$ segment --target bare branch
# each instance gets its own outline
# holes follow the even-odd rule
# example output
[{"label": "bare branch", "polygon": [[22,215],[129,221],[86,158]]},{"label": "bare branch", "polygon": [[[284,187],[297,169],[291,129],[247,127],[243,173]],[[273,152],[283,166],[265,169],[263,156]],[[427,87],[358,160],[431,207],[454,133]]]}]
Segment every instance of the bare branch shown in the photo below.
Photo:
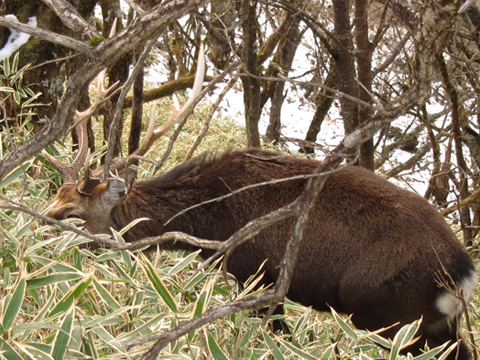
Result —
[{"label": "bare branch", "polygon": [[93,235],[87,232],[82,230],[75,226],[68,224],[63,221],[56,220],[47,216],[41,214],[33,210],[22,204],[17,203],[5,197],[0,195],[0,198],[11,205],[0,205],[0,209],[20,211],[28,214],[37,219],[39,219],[46,223],[60,227],[65,230],[67,230],[89,239],[91,239],[96,246],[99,247],[113,248],[117,250],[124,250],[130,248],[130,244],[123,244],[111,239],[102,237],[97,235]]},{"label": "bare branch", "polygon": [[66,1],[64,0],[41,0],[53,10],[58,17],[62,20],[63,24],[69,28],[77,34],[81,35],[84,40],[88,40],[92,37],[102,35],[97,30],[86,21],[82,17],[77,11],[76,8]]},{"label": "bare branch", "polygon": [[73,49],[90,57],[94,55],[93,49],[88,43],[79,41],[66,36],[42,29],[25,24],[19,22],[14,20],[9,19],[3,16],[0,16],[0,26],[11,28],[21,32],[26,33],[31,35],[51,42],[57,44]]}]

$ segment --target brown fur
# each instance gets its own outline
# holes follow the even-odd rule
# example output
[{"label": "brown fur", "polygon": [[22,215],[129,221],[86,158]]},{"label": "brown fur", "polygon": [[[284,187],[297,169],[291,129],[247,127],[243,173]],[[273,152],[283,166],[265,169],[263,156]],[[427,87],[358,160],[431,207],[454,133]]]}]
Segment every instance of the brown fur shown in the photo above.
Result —
[{"label": "brown fur", "polygon": [[[440,260],[454,281],[461,285],[463,281],[475,279],[473,262],[445,221],[429,203],[421,197],[398,187],[364,169],[349,167],[330,175],[319,197],[302,242],[293,280],[288,295],[290,299],[319,310],[328,310],[328,304],[343,313],[351,314],[355,326],[373,331],[397,323],[401,324],[383,334],[392,337],[400,327],[423,316],[421,331],[422,339],[409,350],[417,353],[427,339],[430,348],[450,340],[456,341],[456,319],[450,319],[437,309],[436,300],[446,292],[437,286],[435,275],[441,272]],[[126,234],[126,240],[132,241],[170,231],[180,231],[206,239],[225,240],[248,222],[291,202],[303,191],[306,181],[300,180],[254,188],[220,201],[203,205],[177,217],[166,226],[166,221],[185,208],[222,195],[250,184],[314,172],[318,162],[260,150],[226,152],[222,156],[204,155],[169,172],[162,176],[135,184],[128,195],[117,193],[119,204],[111,204],[111,199],[101,198],[111,184],[98,185],[91,196],[80,195],[76,190],[77,185],[64,185],[57,196],[55,205],[49,213],[53,218],[61,219],[73,215],[86,220],[86,228],[95,233],[108,232],[110,227],[120,229],[136,218],[147,217],[151,220],[141,222]],[[229,262],[229,271],[242,282],[254,273],[266,258],[264,283],[274,282],[278,274],[277,267],[283,255],[283,249],[290,233],[291,219],[268,229],[235,251]],[[462,341],[459,351],[460,359],[469,359],[469,351]],[[182,246],[170,244],[170,248]]]}]

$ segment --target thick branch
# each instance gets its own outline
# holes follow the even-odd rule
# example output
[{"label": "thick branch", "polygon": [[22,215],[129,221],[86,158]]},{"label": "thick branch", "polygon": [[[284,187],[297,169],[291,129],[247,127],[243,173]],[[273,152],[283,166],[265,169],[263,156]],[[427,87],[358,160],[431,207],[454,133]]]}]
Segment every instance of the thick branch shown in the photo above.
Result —
[{"label": "thick branch", "polygon": [[90,57],[93,56],[93,49],[88,43],[79,41],[66,36],[42,29],[18,22],[18,21],[8,19],[3,16],[0,16],[0,26],[11,28],[21,32],[29,34],[44,40],[64,46],[73,49]]},{"label": "thick branch", "polygon": [[49,6],[62,21],[64,25],[71,29],[75,33],[80,35],[85,41],[95,36],[102,36],[94,27],[84,20],[82,16],[77,12],[76,8],[65,0],[41,0],[48,6]]}]

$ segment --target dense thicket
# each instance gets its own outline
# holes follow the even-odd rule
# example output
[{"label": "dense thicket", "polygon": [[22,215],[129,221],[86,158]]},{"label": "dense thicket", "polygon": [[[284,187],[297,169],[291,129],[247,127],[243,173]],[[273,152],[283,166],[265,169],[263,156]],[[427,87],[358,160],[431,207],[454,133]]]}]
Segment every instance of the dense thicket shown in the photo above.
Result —
[{"label": "dense thicket", "polygon": [[[242,102],[247,145],[253,148],[270,142],[280,147],[293,143],[304,153],[327,154],[339,143],[338,132],[333,139],[328,129],[340,130],[341,135],[356,134],[354,139],[362,144],[342,153],[349,161],[394,178],[415,189],[418,178],[425,183],[423,195],[460,224],[465,244],[477,249],[475,240],[480,224],[479,182],[480,152],[480,63],[480,10],[474,3],[454,0],[430,1],[309,0],[305,1],[203,0],[134,1],[106,0],[11,0],[0,2],[0,44],[5,45],[13,29],[33,35],[19,51],[2,60],[0,78],[0,188],[22,173],[26,162],[45,163],[42,150],[58,155],[52,144],[63,141],[74,125],[75,113],[97,102],[96,122],[102,122],[103,133],[89,129],[90,146],[93,151],[107,143],[113,157],[122,153],[122,139],[128,138],[128,153],[139,147],[146,117],[144,110],[152,102],[192,86],[200,42],[206,44],[208,67],[206,81],[213,104],[187,157],[191,156],[208,129],[211,117],[218,108],[228,108],[232,93],[237,92],[236,102]],[[302,120],[301,136],[294,138],[282,130],[291,125],[292,119],[286,120],[284,108],[292,102],[300,108],[310,108]],[[96,84],[95,77],[106,67],[109,87],[117,82],[116,90],[103,101],[96,99],[91,87]],[[161,85],[149,84],[145,74],[155,66],[161,72],[164,81]],[[181,123],[171,138],[171,144],[183,132]],[[25,26],[30,17],[37,17],[37,27]],[[41,176],[30,168],[27,180]],[[12,200],[2,191],[3,203]],[[15,15],[19,21],[11,20],[10,14]],[[28,192],[20,190],[20,199]]]}]

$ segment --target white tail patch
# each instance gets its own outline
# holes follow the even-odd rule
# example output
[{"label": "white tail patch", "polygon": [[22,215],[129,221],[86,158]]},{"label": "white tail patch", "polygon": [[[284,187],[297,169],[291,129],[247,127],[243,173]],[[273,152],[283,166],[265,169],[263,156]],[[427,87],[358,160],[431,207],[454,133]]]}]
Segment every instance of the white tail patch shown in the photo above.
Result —
[{"label": "white tail patch", "polygon": [[[446,292],[437,299],[436,304],[438,310],[442,313],[447,316],[450,321],[454,319],[454,317],[461,313],[463,309],[461,300],[456,297],[452,294],[448,292]],[[477,274],[473,271],[468,275],[470,276],[465,277],[459,285],[459,290],[462,290],[465,301],[467,303],[469,302],[477,282]]]}]

